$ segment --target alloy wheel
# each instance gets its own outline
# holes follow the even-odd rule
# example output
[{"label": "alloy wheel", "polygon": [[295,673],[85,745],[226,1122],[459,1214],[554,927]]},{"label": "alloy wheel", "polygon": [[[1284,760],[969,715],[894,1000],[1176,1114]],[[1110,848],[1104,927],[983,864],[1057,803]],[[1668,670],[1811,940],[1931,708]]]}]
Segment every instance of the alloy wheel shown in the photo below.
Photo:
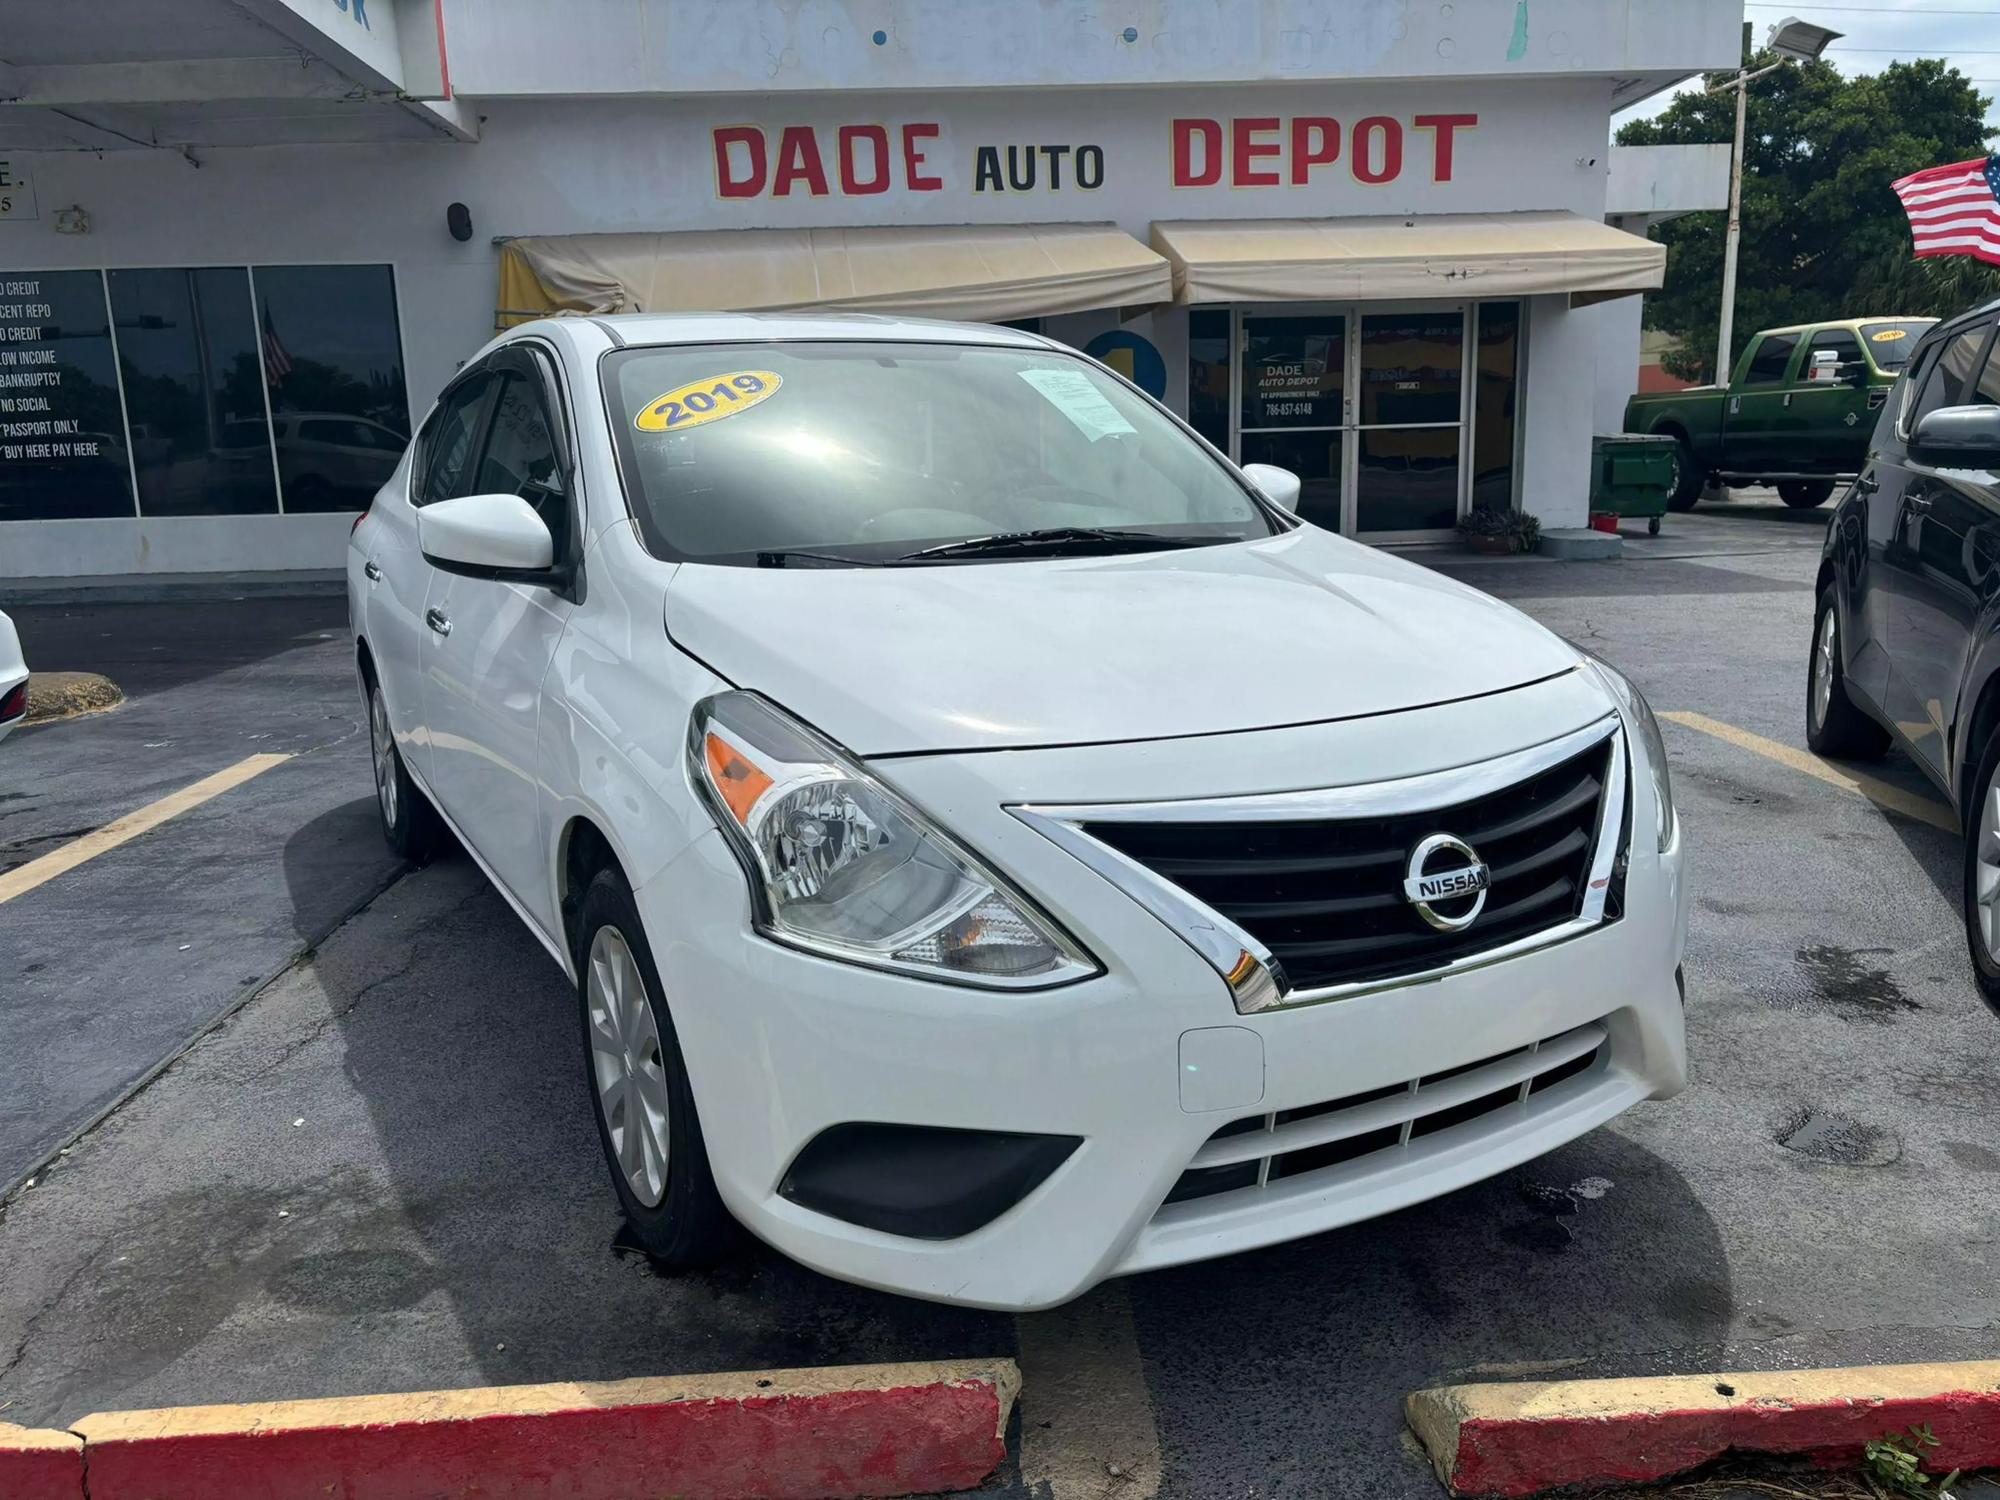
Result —
[{"label": "alloy wheel", "polygon": [[369,719],[373,768],[382,815],[386,826],[393,830],[397,824],[399,796],[397,782],[397,769],[393,735],[389,725],[384,698],[378,685],[370,690]]},{"label": "alloy wheel", "polygon": [[640,971],[621,932],[607,925],[596,932],[590,950],[585,987],[597,1103],[620,1171],[635,1198],[647,1208],[657,1207],[665,1195],[671,1139],[666,1075],[659,1031]]},{"label": "alloy wheel", "polygon": [[1824,728],[1831,707],[1833,690],[1837,672],[1837,610],[1830,606],[1823,615],[1814,648],[1812,671],[1812,708],[1814,728]]},{"label": "alloy wheel", "polygon": [[1973,896],[1980,933],[1989,959],[2000,965],[2000,763],[1996,765],[1982,793],[1976,827],[1969,834],[1976,842]]}]

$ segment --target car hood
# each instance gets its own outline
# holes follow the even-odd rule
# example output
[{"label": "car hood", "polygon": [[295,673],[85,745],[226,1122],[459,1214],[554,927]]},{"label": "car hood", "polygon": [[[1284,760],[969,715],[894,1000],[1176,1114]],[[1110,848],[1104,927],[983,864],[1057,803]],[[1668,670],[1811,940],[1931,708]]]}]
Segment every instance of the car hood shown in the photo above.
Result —
[{"label": "car hood", "polygon": [[1310,527],[1258,542],[1115,556],[893,568],[769,569],[692,564],[679,566],[667,592],[666,623],[673,641],[739,687],[756,690],[861,755],[1042,747],[1214,734],[1392,712],[1509,689],[1571,669],[1577,651],[1514,609],[1431,571]]}]

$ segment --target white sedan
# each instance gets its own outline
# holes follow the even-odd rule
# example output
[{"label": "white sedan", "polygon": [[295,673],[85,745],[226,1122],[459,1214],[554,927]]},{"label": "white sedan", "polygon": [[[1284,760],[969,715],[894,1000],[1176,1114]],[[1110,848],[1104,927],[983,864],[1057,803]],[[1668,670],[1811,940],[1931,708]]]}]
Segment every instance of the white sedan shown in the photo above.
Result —
[{"label": "white sedan", "polygon": [[727,1253],[735,1224],[828,1274],[932,1299],[1014,1310],[1058,1304],[1108,1277],[1268,1244],[1368,1218],[1507,1170],[1685,1082],[1682,851],[1658,727],[1630,683],[1494,599],[1296,520],[1299,480],[1276,468],[1235,468],[1162,407],[1095,362],[1031,333],[876,317],[574,317],[512,329],[454,378],[352,536],[347,579],[383,823],[393,846],[417,857],[446,823],[577,988],[589,1087],[614,1188],[639,1240],[677,1266]]},{"label": "white sedan", "polygon": [[28,706],[28,668],[24,660],[17,633],[10,618],[0,611],[0,741],[25,720]]}]

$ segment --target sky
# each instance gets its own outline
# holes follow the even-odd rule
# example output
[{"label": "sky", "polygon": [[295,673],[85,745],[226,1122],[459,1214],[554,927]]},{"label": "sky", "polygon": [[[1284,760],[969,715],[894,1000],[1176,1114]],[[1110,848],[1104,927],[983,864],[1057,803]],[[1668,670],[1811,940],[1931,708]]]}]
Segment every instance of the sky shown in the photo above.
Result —
[{"label": "sky", "polygon": [[[1970,78],[1984,95],[2000,100],[2000,0],[1846,0],[1815,6],[1811,0],[1787,0],[1783,3],[1746,3],[1744,15],[1753,27],[1753,40],[1761,46],[1772,24],[1791,15],[1845,33],[1827,52],[1827,59],[1849,75],[1877,72],[1892,61],[1943,56]],[[1614,124],[1653,116],[1666,107],[1673,95],[1665,92],[1616,117]],[[2000,128],[2000,101],[1987,110],[1988,123]]]}]

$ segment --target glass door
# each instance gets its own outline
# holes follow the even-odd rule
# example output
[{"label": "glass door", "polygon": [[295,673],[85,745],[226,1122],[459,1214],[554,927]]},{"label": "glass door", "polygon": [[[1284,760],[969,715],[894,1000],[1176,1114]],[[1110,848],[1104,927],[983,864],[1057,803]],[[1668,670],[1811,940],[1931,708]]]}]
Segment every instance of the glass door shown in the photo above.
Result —
[{"label": "glass door", "polygon": [[1299,514],[1328,530],[1344,531],[1343,503],[1349,318],[1343,313],[1243,317],[1238,370],[1238,462],[1275,464],[1299,475],[1302,481]]},{"label": "glass door", "polygon": [[1370,540],[1450,530],[1460,515],[1464,419],[1465,309],[1361,313],[1356,352],[1352,534]]}]

